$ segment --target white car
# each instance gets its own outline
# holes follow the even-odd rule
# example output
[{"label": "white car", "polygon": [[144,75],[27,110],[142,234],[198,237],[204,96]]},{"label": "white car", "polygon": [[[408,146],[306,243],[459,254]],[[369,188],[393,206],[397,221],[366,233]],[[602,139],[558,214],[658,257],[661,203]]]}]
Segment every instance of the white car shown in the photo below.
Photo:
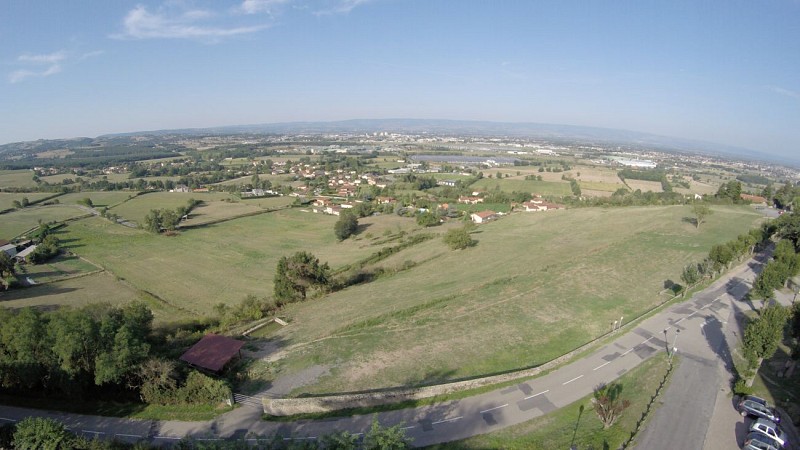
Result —
[{"label": "white car", "polygon": [[778,442],[781,446],[786,447],[787,441],[786,433],[782,430],[773,422],[764,418],[760,418],[751,424],[750,431],[755,431],[763,434]]}]

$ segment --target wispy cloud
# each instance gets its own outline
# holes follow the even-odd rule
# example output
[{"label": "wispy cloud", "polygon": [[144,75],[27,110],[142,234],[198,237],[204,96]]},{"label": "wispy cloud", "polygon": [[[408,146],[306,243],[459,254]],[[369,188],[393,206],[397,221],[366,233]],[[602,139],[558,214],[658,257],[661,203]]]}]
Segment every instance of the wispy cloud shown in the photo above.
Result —
[{"label": "wispy cloud", "polygon": [[67,52],[63,50],[47,54],[22,54],[17,59],[17,63],[27,66],[27,68],[16,70],[12,72],[7,76],[10,83],[18,83],[30,78],[41,78],[50,76],[58,73],[62,71],[62,62],[68,58]]},{"label": "wispy cloud", "polygon": [[375,0],[335,0],[333,5],[323,9],[316,11],[315,15],[345,14],[348,13],[357,7],[374,1]]},{"label": "wispy cloud", "polygon": [[138,5],[127,13],[123,21],[124,32],[111,36],[120,39],[146,39],[161,38],[184,39],[196,39],[214,41],[229,37],[257,32],[267,27],[267,25],[241,26],[220,26],[204,25],[199,22],[216,17],[214,12],[206,10],[188,10],[177,13],[161,8],[151,13],[144,5]]},{"label": "wispy cloud", "polygon": [[65,66],[78,63],[92,57],[96,57],[103,54],[103,51],[98,50],[80,53],[74,51],[60,50],[52,53],[42,54],[37,54],[25,53],[17,57],[13,64],[22,67],[8,74],[8,81],[11,83],[17,83],[34,78],[45,78],[62,72]]},{"label": "wispy cloud", "polygon": [[777,94],[795,99],[800,101],[800,92],[795,91],[777,86],[769,85],[765,87],[772,92]]},{"label": "wispy cloud", "polygon": [[279,5],[287,3],[290,0],[244,0],[238,9],[245,14],[272,13]]}]

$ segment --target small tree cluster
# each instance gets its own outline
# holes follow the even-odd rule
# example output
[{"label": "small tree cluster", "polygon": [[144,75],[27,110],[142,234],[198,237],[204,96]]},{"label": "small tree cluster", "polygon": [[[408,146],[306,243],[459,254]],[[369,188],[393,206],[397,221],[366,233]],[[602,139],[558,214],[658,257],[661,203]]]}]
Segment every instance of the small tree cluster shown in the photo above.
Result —
[{"label": "small tree cluster", "polygon": [[602,384],[594,388],[593,399],[594,408],[605,428],[609,427],[617,420],[624,410],[630,406],[630,401],[626,399],[621,399],[622,385],[618,383],[612,383],[610,384]]},{"label": "small tree cluster", "polygon": [[358,227],[358,220],[355,214],[349,211],[342,211],[337,221],[334,226],[334,234],[339,241],[343,241],[355,233]]},{"label": "small tree cluster", "polygon": [[453,250],[458,250],[467,248],[474,245],[475,241],[471,237],[466,227],[462,227],[460,228],[448,230],[443,237],[444,243]]},{"label": "small tree cluster", "polygon": [[758,275],[754,281],[751,295],[755,298],[769,299],[774,295],[774,291],[781,288],[793,277],[800,273],[800,254],[796,253],[793,242],[787,240],[782,240],[777,243],[773,256],[774,259],[767,264]]},{"label": "small tree cluster", "polygon": [[309,291],[314,289],[323,290],[328,288],[330,281],[330,269],[327,263],[320,263],[319,259],[307,252],[297,252],[289,257],[282,257],[278,263],[274,280],[274,296],[276,300],[286,302],[305,300]]},{"label": "small tree cluster", "polygon": [[748,372],[745,377],[747,380],[746,385],[751,387],[754,375],[760,367],[764,359],[770,358],[775,352],[782,339],[784,328],[789,317],[789,309],[777,304],[772,304],[762,309],[758,317],[749,321],[745,329],[743,339],[743,352],[748,362]]},{"label": "small tree cluster", "polygon": [[168,209],[153,209],[144,217],[144,229],[153,233],[160,233],[163,231],[172,231],[176,230],[179,223],[185,217],[198,205],[203,202],[193,199],[189,199],[186,206],[180,206],[174,210]]},{"label": "small tree cluster", "polygon": [[26,256],[26,261],[30,263],[37,264],[45,262],[58,255],[60,251],[59,240],[53,235],[48,235],[40,242],[39,242],[33,252]]}]

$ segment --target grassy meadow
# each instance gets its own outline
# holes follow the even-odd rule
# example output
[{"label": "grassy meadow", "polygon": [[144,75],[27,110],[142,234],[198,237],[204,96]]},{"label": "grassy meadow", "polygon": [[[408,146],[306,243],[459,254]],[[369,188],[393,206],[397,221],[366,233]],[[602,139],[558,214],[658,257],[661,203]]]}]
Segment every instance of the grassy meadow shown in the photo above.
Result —
[{"label": "grassy meadow", "polygon": [[[241,301],[248,293],[260,296],[271,295],[275,267],[279,258],[300,250],[310,251],[333,268],[352,263],[377,251],[381,246],[367,243],[339,242],[334,238],[333,227],[337,217],[291,209],[262,214],[181,232],[175,236],[156,235],[140,230],[123,227],[100,218],[93,218],[70,224],[63,233],[69,249],[105,268],[132,285],[199,315],[211,314],[214,305],[221,302],[231,304]],[[414,220],[388,216],[378,216],[361,220],[361,229],[376,236],[385,230],[412,229],[416,227]],[[390,219],[389,225],[376,225],[384,217]],[[215,202],[224,205],[236,205],[223,202]]]},{"label": "grassy meadow", "polygon": [[387,269],[413,265],[410,269],[329,295],[324,300],[292,305],[284,313],[291,323],[273,336],[288,346],[281,364],[285,375],[313,365],[330,366],[332,374],[302,391],[318,393],[375,388],[472,376],[541,364],[573,349],[605,332],[609,323],[621,316],[632,318],[663,300],[659,295],[666,280],[677,281],[684,265],[704,258],[712,245],[730,240],[762,220],[760,215],[744,207],[717,207],[700,230],[683,219],[691,214],[688,206],[603,209],[588,208],[546,213],[519,213],[479,227],[473,234],[478,246],[461,251],[451,251],[438,239],[416,245],[377,264]]},{"label": "grassy meadow", "polygon": [[18,236],[38,226],[40,220],[43,222],[60,221],[88,214],[87,211],[81,209],[74,205],[58,204],[60,205],[36,206],[32,206],[0,215],[0,238],[9,239]]},{"label": "grassy meadow", "polygon": [[36,184],[33,180],[33,171],[25,169],[20,170],[0,170],[0,188],[14,187],[21,188],[31,188],[36,186]]},{"label": "grassy meadow", "polygon": [[54,195],[53,193],[12,193],[0,192],[0,211],[8,209],[13,207],[13,202],[18,200],[21,204],[23,198],[27,198],[31,202],[44,198],[50,197]]}]

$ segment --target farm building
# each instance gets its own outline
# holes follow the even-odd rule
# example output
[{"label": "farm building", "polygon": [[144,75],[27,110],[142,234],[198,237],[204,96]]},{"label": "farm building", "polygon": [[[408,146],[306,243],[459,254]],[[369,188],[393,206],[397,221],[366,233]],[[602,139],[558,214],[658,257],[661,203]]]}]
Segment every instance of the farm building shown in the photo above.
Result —
[{"label": "farm building", "polygon": [[245,343],[228,337],[213,334],[209,334],[204,337],[181,356],[180,360],[184,361],[192,366],[216,373],[220,372],[234,357],[241,356],[241,348]]}]

